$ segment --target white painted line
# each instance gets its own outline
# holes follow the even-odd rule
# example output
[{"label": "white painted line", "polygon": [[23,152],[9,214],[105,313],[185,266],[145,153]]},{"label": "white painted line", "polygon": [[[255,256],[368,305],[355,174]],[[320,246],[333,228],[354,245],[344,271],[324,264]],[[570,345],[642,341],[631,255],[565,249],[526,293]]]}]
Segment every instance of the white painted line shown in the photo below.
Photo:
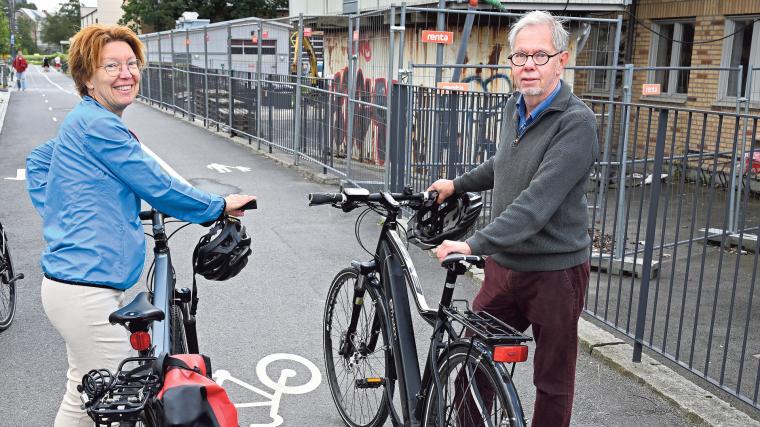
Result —
[{"label": "white painted line", "polygon": [[53,121],[56,122],[57,122],[57,118],[55,117],[53,117]]},{"label": "white painted line", "polygon": [[78,97],[80,96],[78,94],[65,89],[59,85],[51,81],[49,77],[39,70],[39,67],[35,67],[36,71],[41,75],[46,78],[48,82],[62,91]]},{"label": "white painted line", "polygon": [[159,157],[151,150],[144,144],[141,143],[141,146],[144,151],[156,160],[159,164],[166,172],[175,177],[184,183],[190,185],[188,181],[177,172],[169,165]]},{"label": "white painted line", "polygon": [[21,181],[26,179],[25,176],[25,169],[17,169],[17,173],[16,177],[7,177],[3,179],[10,180],[14,180]]},{"label": "white painted line", "polygon": [[46,99],[43,101],[46,103],[48,103],[48,100]]},{"label": "white painted line", "polygon": [[52,111],[52,107],[48,107],[48,110],[51,111]]}]

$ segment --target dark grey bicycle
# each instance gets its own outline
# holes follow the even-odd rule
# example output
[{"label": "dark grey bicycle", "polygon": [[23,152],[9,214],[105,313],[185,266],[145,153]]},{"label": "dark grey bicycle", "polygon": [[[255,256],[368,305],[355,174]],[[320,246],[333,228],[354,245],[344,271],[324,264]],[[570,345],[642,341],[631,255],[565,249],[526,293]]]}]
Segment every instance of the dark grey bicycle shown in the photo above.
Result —
[{"label": "dark grey bicycle", "polygon": [[23,273],[16,273],[13,266],[10,249],[5,231],[1,222],[0,225],[0,331],[8,329],[13,321],[16,309],[16,282],[24,278]]},{"label": "dark grey bicycle", "polygon": [[[329,290],[324,315],[324,355],[331,393],[342,420],[349,426],[380,426],[390,417],[394,425],[456,426],[524,426],[526,422],[517,392],[511,380],[515,364],[527,359],[527,347],[523,344],[531,339],[487,313],[475,313],[454,303],[453,292],[457,278],[466,272],[468,264],[483,265],[482,257],[451,254],[441,264],[446,270],[445,287],[437,310],[428,307],[414,266],[399,233],[398,218],[403,204],[416,211],[433,203],[438,195],[434,193],[413,193],[410,188],[401,193],[370,193],[366,190],[345,188],[341,193],[315,193],[309,195],[310,205],[331,204],[347,213],[359,207],[367,208],[356,220],[356,230],[368,212],[375,211],[385,218],[373,257],[367,262],[354,261],[334,277]],[[421,375],[412,323],[408,288],[420,316],[434,328],[424,370]],[[394,403],[397,382],[400,412]],[[512,363],[511,372],[506,363]]]}]

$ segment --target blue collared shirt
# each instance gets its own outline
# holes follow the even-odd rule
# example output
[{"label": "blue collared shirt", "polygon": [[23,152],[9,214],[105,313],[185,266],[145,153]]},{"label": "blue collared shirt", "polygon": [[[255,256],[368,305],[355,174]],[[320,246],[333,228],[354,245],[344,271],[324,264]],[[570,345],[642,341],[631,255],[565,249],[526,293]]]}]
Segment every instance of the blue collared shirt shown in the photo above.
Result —
[{"label": "blue collared shirt", "polygon": [[143,151],[140,144],[119,117],[86,95],[62,122],[57,137],[34,149],[27,159],[27,189],[34,206],[43,219],[43,232],[47,245],[41,256],[41,267],[47,276],[60,280],[126,289],[138,282],[143,269],[146,249],[143,227],[138,215],[143,199],[158,210],[182,220],[198,223],[210,221],[220,216],[225,205],[221,197],[203,192],[167,174],[152,157]]},{"label": "blue collared shirt", "polygon": [[519,119],[517,133],[518,131],[518,137],[522,136],[529,125],[548,107],[559,92],[562,84],[561,79],[557,86],[549,96],[537,106],[533,110],[530,115],[526,118],[526,106],[522,93],[516,103],[517,110]]}]

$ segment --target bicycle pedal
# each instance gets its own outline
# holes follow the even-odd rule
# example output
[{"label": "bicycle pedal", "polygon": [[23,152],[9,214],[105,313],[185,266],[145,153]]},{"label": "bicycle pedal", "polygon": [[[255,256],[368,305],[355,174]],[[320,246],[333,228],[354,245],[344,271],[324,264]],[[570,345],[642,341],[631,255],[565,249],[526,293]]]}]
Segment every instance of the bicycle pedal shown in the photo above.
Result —
[{"label": "bicycle pedal", "polygon": [[356,382],[356,388],[360,389],[373,388],[377,388],[385,385],[385,379],[376,377],[369,377],[371,378],[357,379]]}]

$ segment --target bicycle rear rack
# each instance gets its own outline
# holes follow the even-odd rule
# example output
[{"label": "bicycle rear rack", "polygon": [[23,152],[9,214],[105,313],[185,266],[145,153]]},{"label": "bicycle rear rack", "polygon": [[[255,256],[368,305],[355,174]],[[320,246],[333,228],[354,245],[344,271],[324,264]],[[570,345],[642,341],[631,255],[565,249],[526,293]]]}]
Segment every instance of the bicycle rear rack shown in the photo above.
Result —
[{"label": "bicycle rear rack", "polygon": [[525,342],[532,341],[532,338],[523,334],[507,324],[490,314],[485,312],[480,312],[476,313],[468,310],[462,311],[455,307],[443,308],[444,313],[451,319],[463,325],[466,331],[469,331],[476,336],[489,345],[506,344],[517,344]]},{"label": "bicycle rear rack", "polygon": [[[161,384],[161,379],[156,376],[151,367],[156,358],[152,357],[134,357],[125,359],[119,366],[116,374],[109,378],[104,379],[100,378],[93,380],[100,383],[102,388],[92,400],[85,402],[84,407],[97,426],[110,426],[114,423],[137,422],[142,412],[150,399],[157,395]],[[91,374],[87,374],[83,380],[84,383]],[[125,365],[131,368],[126,370]]]}]

